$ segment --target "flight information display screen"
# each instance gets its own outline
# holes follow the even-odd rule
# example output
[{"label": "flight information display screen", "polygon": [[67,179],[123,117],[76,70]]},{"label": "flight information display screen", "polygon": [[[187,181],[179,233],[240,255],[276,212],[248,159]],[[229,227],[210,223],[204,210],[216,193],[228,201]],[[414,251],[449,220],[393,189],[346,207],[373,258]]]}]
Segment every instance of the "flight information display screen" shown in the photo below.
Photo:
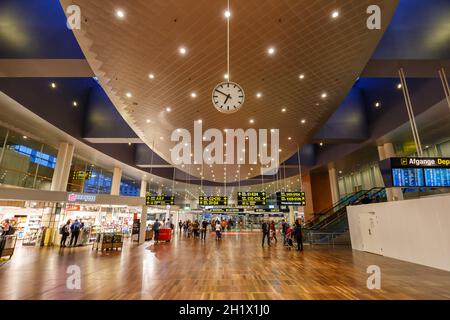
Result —
[{"label": "flight information display screen", "polygon": [[202,206],[227,206],[228,204],[228,197],[226,196],[200,196],[199,199],[199,205]]},{"label": "flight information display screen", "polygon": [[160,195],[154,196],[147,195],[146,198],[146,205],[174,205],[175,203],[175,197],[173,196]]},{"label": "flight information display screen", "polygon": [[393,168],[392,171],[393,187],[420,187],[425,186],[425,182],[423,173],[423,169],[419,168]]},{"label": "flight information display screen", "polygon": [[262,206],[266,205],[266,192],[238,192],[237,195],[237,199],[238,205],[243,206]]},{"label": "flight information display screen", "polygon": [[431,187],[450,187],[450,168],[425,168],[424,171],[425,181],[425,185]]}]

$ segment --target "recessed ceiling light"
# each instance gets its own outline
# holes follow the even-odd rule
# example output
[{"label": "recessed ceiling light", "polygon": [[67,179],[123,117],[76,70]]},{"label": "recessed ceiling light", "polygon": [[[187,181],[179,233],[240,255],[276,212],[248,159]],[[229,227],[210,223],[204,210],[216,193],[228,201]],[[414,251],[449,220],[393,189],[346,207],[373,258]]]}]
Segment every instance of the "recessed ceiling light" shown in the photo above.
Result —
[{"label": "recessed ceiling light", "polygon": [[254,123],[254,119],[250,119],[249,121],[252,125]]},{"label": "recessed ceiling light", "polygon": [[319,145],[322,146],[323,146],[323,142],[320,142]]},{"label": "recessed ceiling light", "polygon": [[50,87],[54,89],[55,89],[57,85],[56,84],[55,82],[51,82]]},{"label": "recessed ceiling light", "polygon": [[331,18],[338,18],[339,16],[339,11],[335,10],[336,11],[333,11],[331,16],[333,17]]},{"label": "recessed ceiling light", "polygon": [[166,111],[169,112],[171,112],[171,108],[170,107],[166,107]]},{"label": "recessed ceiling light", "polygon": [[228,74],[224,74],[224,79],[226,79],[226,81],[229,77],[229,75]]},{"label": "recessed ceiling light", "polygon": [[24,134],[23,139],[27,140],[25,139],[27,139],[29,138],[25,135]]},{"label": "recessed ceiling light", "polygon": [[227,9],[224,13],[224,15],[227,19],[231,17],[231,12],[228,10]]},{"label": "recessed ceiling light", "polygon": [[327,93],[322,93],[321,97],[324,98],[328,97],[327,96]]},{"label": "recessed ceiling light", "polygon": [[273,55],[275,52],[275,48],[273,47],[269,47],[267,51],[269,55]]},{"label": "recessed ceiling light", "polygon": [[117,10],[116,11],[116,15],[118,18],[122,18],[121,19],[125,17],[125,14],[123,10],[119,9]]},{"label": "recessed ceiling light", "polygon": [[156,78],[155,77],[153,73],[151,73],[150,75],[149,73],[149,78],[152,79]]},{"label": "recessed ceiling light", "polygon": [[202,120],[200,119],[199,118],[198,123],[202,123]]},{"label": "recessed ceiling light", "polygon": [[128,145],[131,146],[131,142],[129,142]]},{"label": "recessed ceiling light", "polygon": [[165,138],[161,136],[160,135],[160,140],[163,140]]},{"label": "recessed ceiling light", "polygon": [[378,100],[376,103],[375,101],[375,105],[374,103],[375,107],[377,107],[377,108],[381,106],[381,104]]},{"label": "recessed ceiling light", "polygon": [[152,121],[149,119],[147,119],[146,122],[149,123]]},{"label": "recessed ceiling light", "polygon": [[299,77],[299,79],[304,79],[305,75],[304,74],[300,74]]},{"label": "recessed ceiling light", "polygon": [[127,92],[126,95],[127,98],[131,98],[132,96],[133,95],[129,92]]},{"label": "recessed ceiling light", "polygon": [[289,137],[288,136],[288,140],[291,140],[293,138]]},{"label": "recessed ceiling light", "polygon": [[306,119],[302,119],[301,122],[303,124],[307,123],[306,122]]},{"label": "recessed ceiling light", "polygon": [[179,48],[179,52],[181,55],[185,55],[187,53],[187,49],[185,47],[181,47]]},{"label": "recessed ceiling light", "polygon": [[286,108],[282,108],[281,110],[282,112],[286,112]]},{"label": "recessed ceiling light", "polygon": [[257,98],[261,98],[262,96],[262,94],[258,92],[256,95]]},{"label": "recessed ceiling light", "polygon": [[402,84],[400,83],[397,84],[397,89],[402,89]]},{"label": "recessed ceiling light", "polygon": [[339,174],[342,174],[342,171],[340,169]]},{"label": "recessed ceiling light", "polygon": [[430,147],[427,145],[424,147],[427,149]]},{"label": "recessed ceiling light", "polygon": [[196,92],[192,92],[191,95],[192,98],[196,98],[197,96]]},{"label": "recessed ceiling light", "polygon": [[282,149],[277,150],[280,152],[282,152]]},{"label": "recessed ceiling light", "polygon": [[77,101],[73,101],[73,103],[72,103],[74,107],[77,107],[78,105]]}]

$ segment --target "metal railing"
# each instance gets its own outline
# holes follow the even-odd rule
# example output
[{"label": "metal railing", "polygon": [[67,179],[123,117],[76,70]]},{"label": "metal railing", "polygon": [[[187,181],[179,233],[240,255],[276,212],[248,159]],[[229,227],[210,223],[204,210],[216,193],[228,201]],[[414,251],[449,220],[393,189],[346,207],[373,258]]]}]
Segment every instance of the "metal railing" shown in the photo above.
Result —
[{"label": "metal railing", "polygon": [[303,238],[304,243],[307,243],[312,246],[315,245],[329,245],[333,247],[336,245],[351,245],[350,237],[348,232],[316,232],[309,230],[304,230],[304,240]]}]

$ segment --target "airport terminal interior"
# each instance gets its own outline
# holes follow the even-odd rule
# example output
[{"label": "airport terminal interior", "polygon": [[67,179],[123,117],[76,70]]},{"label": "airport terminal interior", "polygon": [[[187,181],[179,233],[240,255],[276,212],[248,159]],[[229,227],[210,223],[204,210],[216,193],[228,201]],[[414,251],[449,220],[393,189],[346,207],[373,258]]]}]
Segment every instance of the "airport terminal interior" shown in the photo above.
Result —
[{"label": "airport terminal interior", "polygon": [[450,0],[101,0],[0,0],[0,299],[66,300],[111,299],[136,300],[373,300],[450,299]]}]

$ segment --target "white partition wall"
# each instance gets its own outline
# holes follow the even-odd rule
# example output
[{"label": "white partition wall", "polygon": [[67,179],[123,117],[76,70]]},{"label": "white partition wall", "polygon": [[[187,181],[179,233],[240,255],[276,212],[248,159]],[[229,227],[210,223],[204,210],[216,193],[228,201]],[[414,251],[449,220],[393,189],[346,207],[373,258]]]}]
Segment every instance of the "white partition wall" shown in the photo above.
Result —
[{"label": "white partition wall", "polygon": [[410,262],[450,271],[450,195],[409,200],[352,206],[347,208],[352,248],[356,250],[365,251]]}]

